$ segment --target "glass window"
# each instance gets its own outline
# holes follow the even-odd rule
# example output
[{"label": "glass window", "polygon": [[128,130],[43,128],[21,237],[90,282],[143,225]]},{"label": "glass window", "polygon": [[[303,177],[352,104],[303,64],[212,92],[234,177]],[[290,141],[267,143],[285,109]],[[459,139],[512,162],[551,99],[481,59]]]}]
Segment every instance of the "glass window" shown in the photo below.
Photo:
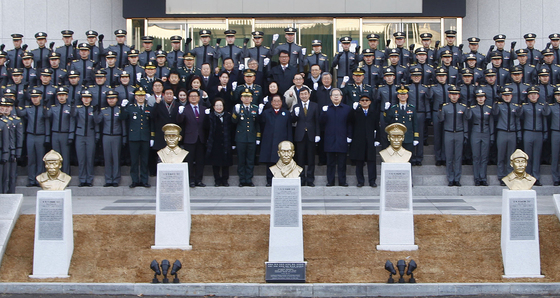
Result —
[{"label": "glass window", "polygon": [[334,50],[336,52],[342,52],[342,46],[339,40],[341,37],[348,36],[352,38],[350,50],[352,52],[354,52],[357,45],[359,45],[360,29],[360,18],[348,19],[336,18],[336,46]]},{"label": "glass window", "polygon": [[183,21],[177,20],[179,21],[148,21],[148,26],[147,35],[154,37],[153,43],[154,49],[159,45],[161,45],[163,50],[170,50],[171,46],[170,37],[176,35],[182,36],[184,38],[186,34],[186,23]]},{"label": "glass window", "polygon": [[129,40],[130,45],[135,45],[136,49],[140,49],[141,45],[141,37],[145,35],[145,28],[144,23],[145,25],[145,20],[143,19],[133,19],[132,22],[132,29],[133,27],[132,33],[132,37],[130,41]]},{"label": "glass window", "polygon": [[[445,19],[444,20],[444,28],[440,31],[443,33],[447,30],[453,30],[457,31],[457,18],[447,18]],[[456,44],[461,41],[457,38],[456,37],[455,44],[455,46]]]},{"label": "glass window", "polygon": [[[288,27],[293,26],[293,20],[275,20],[255,19],[255,31],[264,31],[263,44],[270,47],[272,43],[272,38],[274,34],[279,34],[279,38],[277,42],[286,42],[284,37],[285,33],[284,29]],[[296,32],[296,43],[299,37]]]},{"label": "glass window", "polygon": [[[218,37],[224,39],[224,36],[223,32],[227,29],[226,20],[224,19],[205,19],[203,20],[187,20],[189,31],[189,36],[193,39],[190,45],[190,49],[202,45],[202,41],[200,40],[199,31],[204,29],[209,30],[212,32],[210,44],[214,46]],[[225,43],[225,39],[221,44],[223,45]]]},{"label": "glass window", "polygon": [[367,39],[367,35],[372,34],[377,34],[380,36],[378,45],[377,49],[382,51],[386,48],[386,44],[387,40],[392,40],[393,36],[392,37],[393,33],[399,31],[401,25],[400,20],[383,20],[385,21],[368,20],[364,19],[362,25],[363,37],[362,41],[363,49],[367,48],[371,48]]},{"label": "glass window", "polygon": [[439,19],[432,20],[427,20],[411,23],[407,23],[403,25],[407,29],[408,35],[407,45],[414,44],[416,49],[422,46],[420,35],[423,33],[432,33],[432,38],[430,47],[434,48],[436,41],[440,41],[440,33],[441,25]]},{"label": "glass window", "polygon": [[[249,38],[251,41],[252,34],[251,36],[253,25],[253,19],[228,19],[228,25],[230,30],[236,30],[236,39],[234,44],[238,46],[243,47],[243,42],[244,38]],[[225,39],[221,44],[221,46],[226,46]],[[222,31],[222,38],[225,38]],[[249,42],[248,47],[251,47],[251,44]]]},{"label": "glass window", "polygon": [[312,46],[311,45],[313,40],[317,39],[321,40],[322,44],[322,52],[328,55],[330,61],[332,61],[333,45],[333,26],[332,21],[324,20],[317,20],[314,22],[307,20],[304,21],[302,20],[297,22],[296,26],[299,30],[300,36],[298,40],[299,44],[304,48],[307,48],[307,54],[310,54],[312,50]]}]

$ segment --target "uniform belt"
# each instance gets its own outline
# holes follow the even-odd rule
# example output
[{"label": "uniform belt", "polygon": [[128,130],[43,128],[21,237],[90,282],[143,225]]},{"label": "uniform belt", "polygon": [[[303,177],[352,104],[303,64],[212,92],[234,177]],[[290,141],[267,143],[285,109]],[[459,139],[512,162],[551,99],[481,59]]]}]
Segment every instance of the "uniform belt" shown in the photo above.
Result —
[{"label": "uniform belt", "polygon": [[69,133],[69,131],[54,131],[54,130],[51,132],[56,133]]},{"label": "uniform belt", "polygon": [[122,136],[122,134],[105,134],[105,133],[102,135],[109,136]]},{"label": "uniform belt", "polygon": [[513,130],[509,131],[511,130],[497,129],[498,131],[511,132],[518,132],[518,130]]},{"label": "uniform belt", "polygon": [[542,130],[524,130],[522,131],[535,132],[542,132]]},{"label": "uniform belt", "polygon": [[463,130],[458,131],[446,130],[444,131],[449,132],[455,133],[459,132],[463,132]]}]

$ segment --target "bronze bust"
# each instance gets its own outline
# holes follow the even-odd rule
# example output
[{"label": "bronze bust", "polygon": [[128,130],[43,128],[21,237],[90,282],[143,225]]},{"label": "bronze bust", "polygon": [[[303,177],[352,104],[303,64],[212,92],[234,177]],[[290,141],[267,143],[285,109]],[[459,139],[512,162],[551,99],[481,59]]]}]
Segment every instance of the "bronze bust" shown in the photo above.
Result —
[{"label": "bronze bust", "polygon": [[525,172],[526,168],[529,157],[526,153],[519,149],[518,149],[510,156],[510,163],[513,168],[513,171],[501,180],[508,186],[509,190],[531,190],[533,186],[537,179]]},{"label": "bronze bust", "polygon": [[275,165],[270,167],[270,170],[275,178],[298,178],[303,169],[293,160],[295,153],[294,144],[289,141],[281,141],[278,146],[278,150],[279,160]]},{"label": "bronze bust", "polygon": [[402,124],[398,123],[394,123],[387,126],[385,129],[386,133],[387,131],[388,139],[390,142],[390,146],[385,149],[380,151],[381,156],[383,161],[387,163],[407,163],[411,159],[412,153],[401,146],[404,140],[404,136],[407,130],[406,126]]},{"label": "bronze bust", "polygon": [[164,138],[167,144],[167,146],[157,152],[158,156],[162,163],[182,163],[189,152],[177,146],[182,139],[181,132],[181,127],[175,124],[167,124],[162,127],[162,131],[164,132]]},{"label": "bronze bust", "polygon": [[47,171],[37,176],[36,178],[43,190],[51,190],[53,191],[64,190],[71,180],[71,176],[68,175],[60,171],[62,164],[63,158],[57,151],[51,150],[44,156],[43,160]]}]

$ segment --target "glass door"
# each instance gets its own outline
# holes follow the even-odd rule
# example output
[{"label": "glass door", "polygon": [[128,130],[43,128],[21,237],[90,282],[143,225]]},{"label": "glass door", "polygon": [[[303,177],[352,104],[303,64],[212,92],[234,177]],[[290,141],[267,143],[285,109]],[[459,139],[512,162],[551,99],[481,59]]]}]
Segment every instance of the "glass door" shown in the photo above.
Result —
[{"label": "glass door", "polygon": [[[170,37],[176,35],[181,36],[184,38],[186,37],[187,25],[184,20],[148,20],[146,34],[154,37],[153,43],[153,47],[154,51],[158,45],[161,45],[163,50],[167,51],[171,49]],[[184,46],[184,43],[181,43],[181,50]]]}]

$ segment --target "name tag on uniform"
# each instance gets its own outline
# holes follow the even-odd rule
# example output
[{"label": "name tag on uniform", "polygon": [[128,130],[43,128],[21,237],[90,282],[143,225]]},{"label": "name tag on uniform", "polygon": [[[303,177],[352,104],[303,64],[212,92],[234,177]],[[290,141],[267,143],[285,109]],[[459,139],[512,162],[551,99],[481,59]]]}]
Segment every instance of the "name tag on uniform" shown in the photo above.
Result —
[{"label": "name tag on uniform", "polygon": [[68,114],[70,114],[70,111],[68,110],[63,110],[63,113]]},{"label": "name tag on uniform", "polygon": [[89,116],[93,116],[93,112],[89,112],[88,114]]},{"label": "name tag on uniform", "polygon": [[461,114],[465,113],[464,112],[460,110],[456,113]]}]

